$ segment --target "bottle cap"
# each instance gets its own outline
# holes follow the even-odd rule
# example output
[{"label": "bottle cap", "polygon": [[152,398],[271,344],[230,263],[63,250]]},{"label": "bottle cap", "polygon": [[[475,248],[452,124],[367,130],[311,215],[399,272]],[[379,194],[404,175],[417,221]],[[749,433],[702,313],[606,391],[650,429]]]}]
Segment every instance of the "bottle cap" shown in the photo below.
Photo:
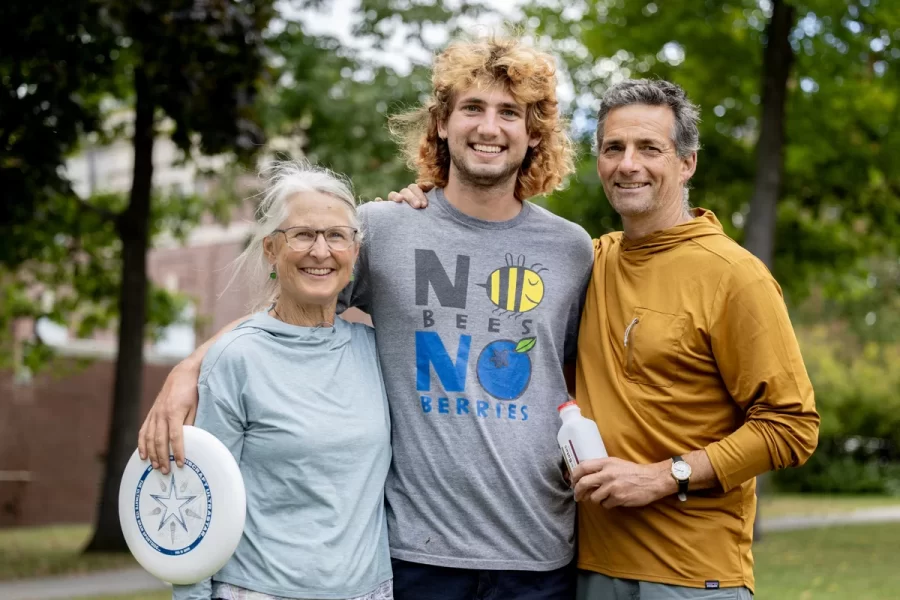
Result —
[{"label": "bottle cap", "polygon": [[577,408],[577,404],[575,400],[570,400],[558,406],[558,411],[562,411],[565,408],[569,406],[576,406]]}]

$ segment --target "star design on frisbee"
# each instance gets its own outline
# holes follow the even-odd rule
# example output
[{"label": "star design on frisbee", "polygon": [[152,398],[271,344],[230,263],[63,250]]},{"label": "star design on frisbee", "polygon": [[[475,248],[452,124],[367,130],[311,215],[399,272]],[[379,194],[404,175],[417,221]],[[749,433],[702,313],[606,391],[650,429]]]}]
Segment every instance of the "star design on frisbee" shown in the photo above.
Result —
[{"label": "star design on frisbee", "polygon": [[162,528],[169,519],[173,519],[179,523],[187,533],[187,529],[184,516],[181,509],[194,500],[198,496],[179,496],[175,484],[175,477],[173,472],[167,496],[154,494],[149,495],[164,508],[163,515],[159,524],[158,531]]}]

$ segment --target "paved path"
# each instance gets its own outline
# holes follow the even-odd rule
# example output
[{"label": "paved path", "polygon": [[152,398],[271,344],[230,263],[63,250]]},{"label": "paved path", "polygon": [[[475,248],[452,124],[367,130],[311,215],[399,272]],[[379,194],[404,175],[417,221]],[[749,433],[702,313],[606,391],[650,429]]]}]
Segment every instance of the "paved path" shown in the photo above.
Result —
[{"label": "paved path", "polygon": [[[134,569],[98,572],[90,574],[35,579],[4,583],[0,581],[0,600],[48,600],[78,598],[101,598],[106,595],[126,594],[167,589],[169,584],[161,582],[142,569]],[[892,522],[900,522],[900,506],[856,510],[855,512],[821,515],[788,516],[761,520],[762,532],[787,531],[841,525]]]},{"label": "paved path", "polygon": [[896,522],[900,521],[900,506],[889,506],[877,508],[861,509],[852,512],[820,515],[790,516],[766,519],[763,515],[760,525],[762,531],[785,531],[823,527],[837,525]]},{"label": "paved path", "polygon": [[164,590],[170,587],[139,567],[125,570],[105,571],[88,574],[34,579],[11,582],[0,582],[0,597],[4,600],[41,600],[83,598],[97,598],[105,595],[128,594],[147,591]]}]

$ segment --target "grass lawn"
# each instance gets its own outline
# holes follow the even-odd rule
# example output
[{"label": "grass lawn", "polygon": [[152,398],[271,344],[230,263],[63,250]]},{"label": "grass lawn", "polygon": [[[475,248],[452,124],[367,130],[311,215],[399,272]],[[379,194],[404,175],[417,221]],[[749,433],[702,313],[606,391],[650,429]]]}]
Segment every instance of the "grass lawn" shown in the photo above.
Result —
[{"label": "grass lawn", "polygon": [[102,598],[102,600],[171,600],[172,596],[171,591],[163,591],[159,592],[152,592],[140,594],[111,596],[103,596],[99,597],[95,596],[76,598],[72,600],[98,600],[98,598]]},{"label": "grass lawn", "polygon": [[120,554],[103,554],[81,555],[80,551],[88,542],[91,532],[91,525],[62,525],[46,527],[5,529],[0,531],[0,581],[6,580],[132,567],[138,566],[130,553]]},{"label": "grass lawn", "polygon": [[838,527],[766,534],[761,542],[753,546],[756,563],[756,597],[768,600],[842,600],[852,598],[856,600],[886,600],[900,598],[900,523]]},{"label": "grass lawn", "polygon": [[[757,598],[768,600],[835,600],[849,598],[864,600],[897,599],[900,594],[900,523],[862,525],[787,532],[768,533],[753,547],[756,560]],[[90,537],[90,525],[69,525],[61,526],[0,530],[0,580],[6,580],[137,566],[130,554],[81,556],[80,551]],[[821,514],[847,512],[862,508],[900,504],[899,498],[797,496],[764,496],[763,515],[771,518],[793,514]],[[104,597],[104,600],[169,600],[172,594],[166,590],[139,594]]]},{"label": "grass lawn", "polygon": [[[757,598],[771,600],[897,600],[900,584],[900,523],[826,528],[821,529],[767,534],[754,548],[756,563]],[[171,592],[163,591],[137,595],[104,597],[103,600],[170,600]]]},{"label": "grass lawn", "polygon": [[837,514],[851,512],[861,509],[891,506],[900,506],[900,496],[874,496],[795,494],[763,494],[760,503],[760,510],[763,519],[788,516]]}]

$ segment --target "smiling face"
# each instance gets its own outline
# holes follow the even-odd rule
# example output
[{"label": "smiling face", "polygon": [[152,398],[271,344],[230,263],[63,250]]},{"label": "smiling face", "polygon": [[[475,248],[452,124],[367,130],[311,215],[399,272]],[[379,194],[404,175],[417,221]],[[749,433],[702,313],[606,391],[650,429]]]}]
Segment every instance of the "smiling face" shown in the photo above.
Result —
[{"label": "smiling face", "polygon": [[683,202],[683,188],[694,172],[696,165],[696,152],[684,158],[678,156],[673,138],[674,126],[674,113],[669,107],[634,104],[613,109],[607,114],[597,164],[598,172],[608,199],[616,212],[624,218],[648,215],[655,212],[671,210]]},{"label": "smiling face", "polygon": [[526,107],[516,102],[510,93],[496,85],[488,89],[470,88],[456,93],[453,106],[447,121],[438,126],[438,135],[447,141],[451,159],[450,178],[458,177],[462,182],[479,187],[491,188],[507,184],[515,177],[524,160],[528,148],[536,146],[540,139],[529,137],[526,125]]},{"label": "smiling face", "polygon": [[[287,242],[287,236],[295,233],[289,230],[287,234],[276,232],[265,239],[264,248],[268,262],[275,266],[282,300],[301,306],[316,305],[329,305],[336,303],[339,292],[348,284],[360,246],[356,241],[347,250],[333,250],[327,244],[323,235],[317,235],[312,247],[307,250],[299,251],[292,249]],[[330,195],[318,192],[305,192],[295,195],[290,201],[290,212],[278,229],[286,229],[302,226],[322,230],[337,226],[355,227],[350,207],[343,201]]]}]

